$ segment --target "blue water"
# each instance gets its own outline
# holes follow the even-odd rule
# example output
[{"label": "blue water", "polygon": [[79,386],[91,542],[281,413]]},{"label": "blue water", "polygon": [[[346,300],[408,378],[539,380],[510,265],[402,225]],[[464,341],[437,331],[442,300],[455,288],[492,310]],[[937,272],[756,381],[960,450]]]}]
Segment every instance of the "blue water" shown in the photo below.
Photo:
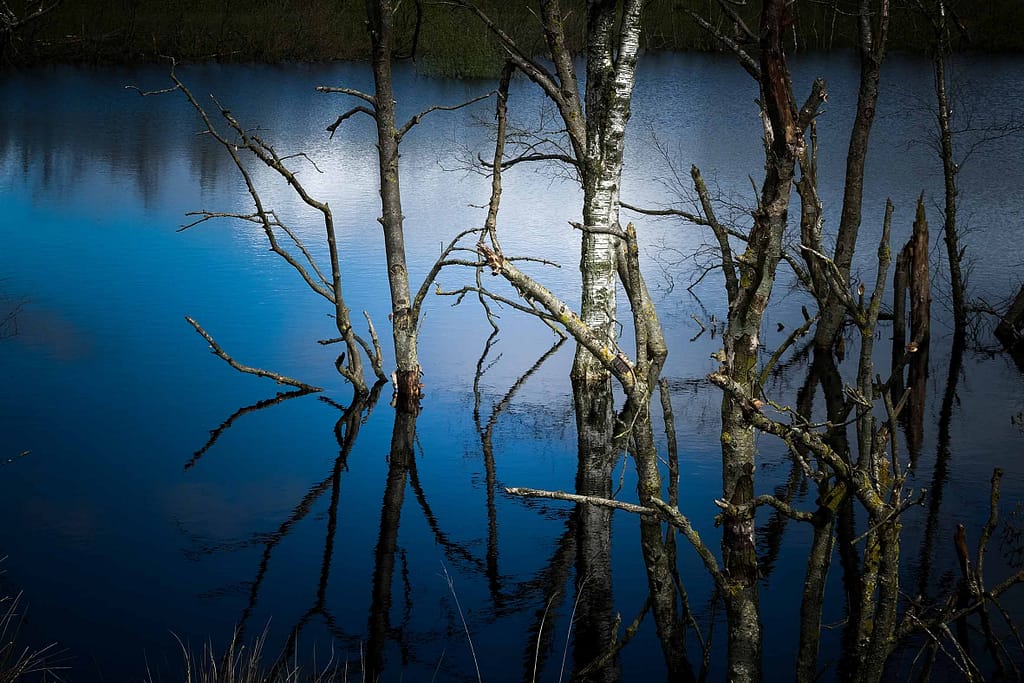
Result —
[{"label": "blue water", "polygon": [[[339,466],[338,409],[310,394],[240,415],[197,460],[194,456],[229,416],[287,388],[230,370],[183,319],[194,316],[237,360],[326,387],[325,396],[344,407],[352,395],[333,367],[334,350],[315,343],[335,334],[330,307],[267,249],[262,233],[236,221],[211,222],[177,233],[190,210],[248,211],[245,190],[226,156],[201,135],[195,115],[178,94],[143,99],[124,85],[156,90],[169,84],[163,67],[101,69],[51,68],[6,75],[0,83],[0,303],[21,303],[16,336],[0,342],[0,463],[0,528],[1,586],[25,593],[27,644],[60,643],[71,680],[172,679],[182,665],[177,637],[198,652],[208,640],[220,652],[240,622],[251,639],[265,630],[271,660],[298,622],[300,662],[346,662],[357,673],[372,638],[375,560],[394,418],[386,389]],[[536,625],[550,598],[553,641],[544,652],[539,680],[558,680],[564,654],[572,668],[573,563],[558,560],[572,509],[564,504],[511,498],[502,485],[571,490],[575,476],[575,426],[567,374],[573,351],[566,343],[529,378],[496,419],[494,527],[489,524],[487,469],[474,415],[473,374],[489,330],[477,303],[430,296],[420,348],[427,395],[416,429],[416,472],[422,497],[406,483],[384,649],[387,680],[476,679],[470,638],[484,681],[523,680],[533,668]],[[348,120],[332,141],[322,130],[352,103],[312,91],[319,84],[372,87],[366,65],[209,66],[179,70],[198,97],[209,93],[285,151],[305,151],[322,171],[296,160],[309,191],[330,202],[338,222],[347,300],[362,330],[361,311],[369,311],[391,356],[370,120]],[[631,125],[623,197],[636,204],[669,204],[673,177],[659,148],[687,175],[692,162],[728,196],[750,204],[749,180],[762,166],[753,84],[730,60],[701,56],[651,56],[643,61]],[[714,548],[713,498],[719,494],[718,393],[703,381],[719,343],[690,318],[724,317],[721,282],[713,275],[687,294],[704,260],[682,259],[710,241],[694,227],[631,216],[638,223],[671,348],[668,366],[681,451],[682,507]],[[413,287],[424,276],[444,241],[482,220],[489,180],[462,167],[466,152],[489,154],[490,104],[430,116],[403,142],[403,195]],[[957,521],[984,519],[991,467],[1003,466],[1006,512],[1024,495],[1024,433],[1009,421],[1021,408],[1021,375],[1004,356],[971,352],[959,388],[953,431],[953,462],[939,521],[949,534]],[[924,189],[932,208],[940,197],[939,167],[927,146],[928,112],[907,113],[931,86],[927,62],[895,57],[876,132],[865,207],[865,239],[874,240],[886,194],[898,202],[896,240],[909,234],[912,200]],[[977,151],[962,174],[975,292],[994,301],[1019,282],[1022,211],[1015,184],[1024,167],[1019,137]],[[560,260],[562,269],[537,269],[556,291],[575,301],[578,253],[568,221],[578,219],[580,194],[562,174],[520,167],[506,175],[501,219],[505,248]],[[766,671],[789,671],[808,532],[791,523],[764,593]],[[834,222],[856,70],[844,57],[809,57],[797,63],[798,80],[825,73],[833,96],[821,123],[823,195]],[[546,327],[508,309],[481,382],[480,420],[556,340]],[[647,598],[635,519],[618,513],[613,527],[614,607],[627,625]],[[491,83],[444,81],[398,70],[399,117],[488,91]],[[944,299],[936,295],[937,348],[933,353],[924,453],[912,487],[931,486],[936,424],[946,371]],[[264,196],[324,260],[323,225],[274,179],[257,171]],[[624,681],[664,677],[659,646],[649,617],[620,658]],[[1008,103],[1021,101],[1020,60],[995,58],[962,65],[968,83],[999,82]],[[780,341],[798,321],[802,296],[780,286],[763,335],[768,344]],[[710,619],[709,582],[693,553],[680,543],[680,567],[698,620]],[[790,466],[778,442],[761,437],[764,490],[784,480]],[[906,523],[908,577],[918,564],[923,512],[914,512]],[[526,82],[516,84],[511,101],[525,126],[541,102]],[[792,402],[804,370],[799,366],[772,386],[782,402]],[[843,618],[837,567],[825,623]],[[940,547],[933,561],[934,579],[956,568],[952,553]],[[471,283],[472,272],[451,270],[439,278],[446,291]],[[986,560],[994,575],[1008,569],[1011,551],[1001,548]],[[724,636],[715,643],[712,677],[721,676]],[[873,280],[870,242],[857,266]],[[935,210],[932,260],[942,263]],[[628,500],[635,484],[626,465],[622,491]],[[837,647],[837,630],[823,637],[825,653]]]}]

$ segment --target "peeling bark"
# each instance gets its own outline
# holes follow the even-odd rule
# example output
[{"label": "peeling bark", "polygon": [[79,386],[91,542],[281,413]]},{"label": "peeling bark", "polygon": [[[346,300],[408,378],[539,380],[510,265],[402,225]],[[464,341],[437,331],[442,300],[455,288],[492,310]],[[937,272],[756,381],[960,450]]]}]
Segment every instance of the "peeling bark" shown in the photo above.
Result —
[{"label": "peeling bark", "polygon": [[[588,230],[583,233],[581,249],[582,299],[580,317],[597,336],[611,342],[615,339],[617,258],[620,240],[611,231],[619,227],[619,193],[626,126],[629,119],[639,46],[642,4],[639,0],[627,0],[618,17],[616,2],[609,0],[590,2],[588,17],[585,147],[581,165],[584,196],[583,217]],[[584,348],[579,348],[574,362],[573,377],[578,380],[600,382],[606,375],[599,362]],[[569,57],[567,53],[555,54],[556,65],[561,66]]]}]

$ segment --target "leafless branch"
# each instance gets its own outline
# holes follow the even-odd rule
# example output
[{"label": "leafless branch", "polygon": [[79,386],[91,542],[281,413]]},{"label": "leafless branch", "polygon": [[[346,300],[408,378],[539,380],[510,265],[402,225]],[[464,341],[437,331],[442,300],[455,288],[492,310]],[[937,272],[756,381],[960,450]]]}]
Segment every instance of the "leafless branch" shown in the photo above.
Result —
[{"label": "leafless branch", "polygon": [[396,137],[399,142],[409,130],[416,125],[427,115],[435,111],[454,111],[471,105],[494,95],[496,91],[491,91],[455,105],[433,105],[411,117],[397,132]]},{"label": "leafless branch", "polygon": [[368,115],[373,118],[375,116],[375,112],[368,108],[360,105],[353,108],[341,114],[333,123],[326,127],[326,130],[330,132],[330,138],[333,139],[335,133],[338,128],[344,121],[358,113],[362,113]]},{"label": "leafless branch", "polygon": [[[566,154],[554,153],[533,153],[522,155],[503,161],[501,165],[502,169],[507,169],[522,163],[548,161],[558,161],[579,169],[579,162],[574,158]],[[493,164],[488,162],[478,155],[478,160],[480,164],[486,168],[493,168]]]},{"label": "leafless branch", "polygon": [[42,17],[50,12],[60,5],[61,0],[54,0],[50,3],[40,2],[38,8],[19,18],[5,1],[0,8],[0,34],[6,33],[10,35]]},{"label": "leafless branch", "polygon": [[727,36],[698,13],[688,8],[684,10],[696,23],[736,56],[740,64],[747,73],[757,81],[761,81],[761,70],[757,61],[735,40]]},{"label": "leafless branch", "polygon": [[453,252],[460,250],[459,243],[467,236],[481,232],[481,228],[469,228],[457,234],[441,252],[428,273],[424,278],[413,300],[412,308],[414,319],[418,319],[422,304],[432,285],[443,268],[448,265],[469,265],[476,266],[475,262],[453,260],[449,258]]},{"label": "leafless branch", "polygon": [[625,232],[617,227],[613,226],[590,226],[584,225],[578,222],[570,221],[569,224],[575,229],[585,233],[600,234],[609,234],[624,240],[628,237]]},{"label": "leafless branch", "polygon": [[319,86],[315,88],[317,92],[326,93],[339,93],[355,97],[363,100],[370,104],[372,107],[376,108],[376,98],[373,96],[354,89],[342,87]]},{"label": "leafless branch", "polygon": [[193,327],[210,345],[212,352],[224,360],[232,367],[241,372],[273,379],[279,383],[294,386],[307,392],[320,392],[324,389],[273,372],[241,364],[228,355],[204,329],[193,318],[186,316],[185,318]]},{"label": "leafless branch", "polygon": [[796,328],[778,348],[773,353],[762,370],[759,380],[759,386],[764,387],[772,370],[784,354],[797,340],[805,335],[813,324],[818,320],[818,314],[807,319],[800,327]]},{"label": "leafless branch", "polygon": [[521,271],[508,259],[498,252],[481,243],[477,245],[480,253],[484,258],[494,274],[504,276],[527,301],[538,304],[565,327],[568,333],[596,357],[608,371],[618,379],[628,396],[637,388],[637,379],[630,364],[624,361],[621,352],[596,335],[592,329],[563,301],[545,287]]},{"label": "leafless branch", "polygon": [[368,356],[371,360],[371,365],[378,380],[383,381],[387,379],[383,371],[383,360],[382,351],[378,335],[369,313],[364,310],[363,314],[367,323],[373,349],[373,354],[366,348],[366,344],[361,337],[356,337],[357,341],[364,347]]},{"label": "leafless branch", "polygon": [[[203,107],[176,74],[173,59],[169,77],[175,87],[158,92],[181,91],[204,124],[205,130],[229,155],[243,180],[255,210],[248,214],[228,214],[209,212],[195,212],[200,218],[181,229],[186,229],[215,217],[232,217],[254,223],[262,227],[272,251],[285,260],[302,278],[310,288],[333,304],[335,322],[341,337],[346,341],[348,361],[346,366],[342,366],[345,354],[339,356],[336,366],[340,374],[352,383],[358,394],[366,394],[368,390],[364,376],[360,348],[366,349],[372,363],[375,359],[367,344],[353,332],[348,308],[343,298],[340,261],[336,239],[333,213],[329,205],[312,197],[285,161],[303,157],[319,170],[309,157],[302,153],[281,156],[269,142],[244,127],[230,111],[211,96],[224,121],[233,133],[232,140],[222,133]],[[330,277],[325,276],[297,235],[286,226],[271,209],[266,207],[249,170],[242,159],[242,154],[251,154],[260,162],[281,177],[306,205],[316,210],[322,217],[330,261]],[[282,230],[302,254],[299,258],[279,243],[276,230]],[[347,94],[362,95],[355,90]]]},{"label": "leafless branch", "polygon": [[734,259],[729,241],[729,233],[716,217],[713,205],[707,188],[699,169],[694,164],[691,168],[691,176],[700,201],[701,207],[704,212],[707,223],[711,228],[719,244],[726,287],[729,301],[734,301],[738,295],[739,287],[739,281]]},{"label": "leafless branch", "polygon": [[[539,309],[534,306],[528,306],[493,292],[485,288],[477,286],[465,286],[455,290],[446,291],[438,287],[435,293],[440,296],[453,296],[457,298],[456,304],[460,303],[465,294],[476,294],[529,315],[536,316],[546,321],[555,322],[555,318],[547,312]],[[475,266],[478,264],[465,264]],[[558,331],[561,336],[565,334]]]},{"label": "leafless branch", "polygon": [[659,512],[654,509],[634,504],[596,496],[575,494],[559,491],[552,491],[521,487],[506,487],[504,491],[510,495],[525,497],[553,499],[582,504],[592,505],[629,512],[634,514],[659,516]]},{"label": "leafless branch", "polygon": [[492,20],[488,15],[475,5],[465,0],[453,0],[450,4],[467,9],[478,17],[493,35],[497,37],[508,54],[510,59],[520,71],[540,86],[548,96],[557,103],[565,102],[554,75],[539,62],[535,60],[517,45],[515,41]]}]

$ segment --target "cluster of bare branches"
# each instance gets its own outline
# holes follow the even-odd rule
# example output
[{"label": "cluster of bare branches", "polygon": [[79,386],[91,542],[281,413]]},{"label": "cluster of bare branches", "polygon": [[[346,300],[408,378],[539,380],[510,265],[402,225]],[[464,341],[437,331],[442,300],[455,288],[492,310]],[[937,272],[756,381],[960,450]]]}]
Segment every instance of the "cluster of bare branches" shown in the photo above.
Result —
[{"label": "cluster of bare branches", "polygon": [[[823,249],[823,207],[818,194],[816,116],[828,93],[824,80],[818,78],[802,106],[795,103],[783,43],[790,11],[784,2],[765,1],[757,31],[746,26],[727,0],[718,3],[733,16],[738,40],[716,34],[758,83],[765,142],[766,172],[748,233],[717,219],[715,202],[697,168],[691,170],[696,210],[630,208],[647,215],[672,215],[709,229],[715,239],[729,304],[720,369],[708,377],[723,390],[723,497],[717,501],[724,527],[721,562],[677,505],[661,499],[661,476],[645,466],[645,454],[651,452],[648,406],[664,360],[662,343],[636,259],[637,241],[634,227],[618,228],[617,221],[574,224],[584,235],[584,269],[589,237],[610,236],[619,246],[617,266],[631,306],[637,351],[633,359],[601,334],[599,320],[587,319],[505,258],[492,227],[477,249],[495,274],[504,277],[526,301],[551,315],[626,393],[626,405],[617,418],[624,440],[611,439],[634,456],[640,479],[638,504],[586,492],[570,493],[523,487],[507,489],[517,495],[552,498],[636,513],[646,522],[666,522],[690,541],[727,605],[730,680],[760,680],[761,643],[757,557],[753,542],[756,508],[767,506],[787,519],[812,525],[814,534],[804,589],[797,680],[816,679],[822,608],[831,553],[838,533],[845,570],[857,575],[847,598],[851,610],[845,632],[851,680],[880,681],[890,656],[915,632],[925,632],[938,648],[952,621],[999,606],[999,596],[1024,578],[1017,573],[951,613],[903,599],[900,588],[901,516],[923,498],[906,488],[909,464],[897,445],[898,419],[907,407],[914,412],[917,396],[903,385],[905,366],[927,358],[927,306],[914,306],[915,315],[924,310],[924,322],[912,321],[912,340],[893,364],[893,375],[885,381],[875,371],[872,356],[891,258],[889,240],[893,209],[889,202],[883,219],[874,286],[851,282],[850,268],[860,225],[865,162],[888,31],[889,3],[860,1],[856,14],[861,58],[861,80],[856,119],[851,134],[841,221],[833,255]],[[795,411],[765,396],[765,384],[772,368],[794,342],[816,325],[815,346],[821,359],[844,353],[844,328],[850,325],[859,341],[856,384],[829,398],[828,422],[813,424],[809,405]],[[597,194],[592,176],[594,159],[590,120],[579,115],[567,90],[576,86],[559,51],[558,3],[542,3],[544,27],[555,72],[535,63],[478,8],[459,1],[482,19],[504,43],[511,64],[540,86],[566,118],[566,136],[575,152],[586,199]],[[819,303],[819,314],[811,316],[762,364],[759,332],[780,261],[788,264]],[[819,488],[817,508],[800,510],[774,495],[755,495],[755,433],[771,433],[786,442],[798,470]],[[506,84],[498,96],[495,158],[484,166],[492,173],[491,226],[504,167]],[[799,193],[800,238],[795,254],[783,249],[792,187]],[[974,671],[962,639],[947,642],[957,666]],[[674,616],[652,592],[653,605],[662,604],[659,631],[670,643]],[[844,529],[855,505],[866,514],[863,532],[851,535]],[[851,448],[844,433],[852,425],[857,441]],[[588,103],[600,104],[599,96],[588,89]],[[680,662],[665,654],[671,672]],[[656,565],[648,563],[649,577],[658,574]],[[1016,623],[1007,618],[1007,627],[1016,634]]]},{"label": "cluster of bare branches", "polygon": [[[386,380],[381,346],[372,320],[364,310],[369,339],[355,332],[344,296],[340,250],[336,234],[334,214],[329,204],[310,195],[289,162],[306,162],[317,172],[322,172],[305,153],[282,154],[256,130],[245,127],[229,109],[210,96],[227,130],[223,130],[178,76],[173,64],[169,73],[173,86],[164,90],[144,92],[135,87],[143,96],[181,92],[202,120],[206,134],[216,141],[232,160],[252,201],[253,211],[246,213],[203,210],[189,213],[197,218],[180,229],[185,230],[215,219],[227,218],[251,223],[262,230],[271,249],[296,271],[309,288],[331,304],[338,336],[318,342],[324,345],[343,343],[346,349],[336,358],[335,368],[352,386],[358,396],[369,393],[364,371],[364,357],[378,381]],[[360,112],[378,121],[378,149],[381,155],[381,191],[387,263],[393,309],[389,319],[392,325],[398,369],[391,376],[399,406],[408,411],[417,411],[422,389],[416,343],[423,301],[441,269],[448,265],[479,265],[478,261],[455,258],[453,254],[461,250],[460,240],[475,230],[462,231],[442,252],[414,296],[410,289],[407,272],[398,177],[398,146],[405,134],[432,112],[457,110],[489,97],[491,92],[452,106],[433,105],[411,117],[400,129],[394,126],[394,105],[390,73],[391,45],[388,31],[381,29],[372,34],[379,52],[374,61],[377,89],[374,95],[347,88],[322,86],[320,92],[348,94],[365,102],[343,113],[326,129],[333,135],[342,122]],[[266,205],[246,160],[251,159],[280,176],[303,203],[321,215],[329,259],[329,268],[321,268],[303,240],[272,207]],[[271,371],[250,367],[234,360],[197,321],[187,317],[188,322],[209,342],[213,352],[239,371],[266,377],[307,391],[321,391],[319,387]],[[392,12],[389,3],[379,3],[377,19],[386,27]]]},{"label": "cluster of bare branches", "polygon": [[[918,446],[910,436],[908,454],[899,445],[899,426],[906,414],[921,415],[927,360],[927,271],[911,287],[910,344],[900,328],[889,379],[883,380],[872,359],[891,262],[892,203],[885,205],[874,283],[851,281],[851,266],[860,226],[866,156],[888,35],[889,0],[858,0],[855,17],[861,65],[857,110],[850,136],[841,217],[832,252],[827,251],[818,178],[816,119],[829,96],[825,80],[814,80],[801,104],[796,99],[786,54],[792,7],[786,0],[763,0],[758,27],[747,26],[732,0],[716,0],[733,25],[729,35],[695,12],[694,19],[735,55],[758,86],[766,168],[744,223],[710,191],[698,167],[667,180],[690,200],[687,209],[633,207],[619,197],[625,135],[636,72],[643,2],[598,0],[588,3],[585,80],[567,46],[562,3],[544,0],[538,5],[547,54],[537,58],[470,0],[451,0],[489,28],[508,56],[496,90],[458,105],[433,105],[398,125],[391,76],[395,5],[388,0],[367,2],[375,92],[323,85],[318,91],[346,95],[359,101],[326,128],[332,136],[352,116],[369,115],[377,125],[381,202],[396,370],[397,410],[379,540],[375,584],[390,591],[403,491],[416,476],[413,448],[421,388],[417,341],[423,303],[443,267],[472,268],[475,282],[436,294],[477,298],[493,330],[477,364],[476,389],[500,327],[492,306],[504,306],[537,318],[577,346],[572,374],[579,446],[578,489],[573,493],[529,487],[503,487],[508,495],[574,502],[585,548],[576,571],[603,591],[610,583],[611,511],[637,514],[650,596],[622,635],[606,604],[581,605],[602,627],[586,637],[603,642],[592,666],[610,662],[648,612],[653,617],[671,679],[696,680],[708,675],[712,633],[695,619],[678,566],[675,541],[680,534],[705,568],[726,611],[729,680],[761,681],[763,629],[756,519],[760,509],[770,510],[778,535],[789,521],[813,530],[801,603],[796,678],[816,681],[825,597],[833,551],[837,548],[845,577],[844,676],[855,681],[882,681],[889,658],[913,636],[924,634],[927,659],[943,652],[969,679],[980,676],[966,637],[951,629],[977,614],[993,660],[1002,673],[1016,671],[1006,629],[1020,646],[1019,628],[1000,600],[1005,591],[1024,580],[1024,570],[986,588],[984,554],[997,525],[1000,473],[993,475],[988,518],[973,556],[967,548],[965,527],[957,537],[962,584],[936,601],[905,595],[900,579],[903,514],[925,499],[907,486]],[[637,226],[619,223],[621,206],[644,215],[671,216],[708,230],[728,301],[717,368],[706,380],[721,389],[722,488],[716,521],[723,528],[721,548],[710,547],[680,505],[678,453],[669,393],[662,372],[669,349],[642,270]],[[313,162],[301,154],[283,155],[213,99],[220,118],[211,117],[171,68],[172,92],[183,93],[211,136],[231,157],[253,201],[251,213],[197,212],[189,228],[219,217],[244,221],[261,228],[269,244],[332,309],[339,335],[323,344],[344,343],[336,367],[357,395],[338,424],[342,465],[368,398],[370,409],[385,376],[380,341],[367,315],[368,340],[354,331],[342,286],[340,254],[331,207],[308,194],[290,164]],[[495,94],[493,155],[477,167],[492,180],[484,225],[460,232],[446,245],[416,292],[409,285],[399,181],[399,143],[425,116],[466,106]],[[583,190],[582,219],[568,222],[581,241],[581,303],[578,309],[521,266],[523,262],[556,265],[547,259],[505,253],[499,220],[504,172],[526,162],[552,163],[576,177]],[[331,266],[322,269],[300,238],[261,197],[248,164],[266,166],[322,217]],[[819,306],[769,355],[763,347],[762,329],[781,263],[789,266]],[[817,499],[801,508],[791,492],[758,493],[758,434],[771,434],[787,446],[795,479],[817,489]],[[768,379],[790,349],[813,329],[813,362],[795,409],[768,394]],[[232,414],[185,467],[192,467],[237,417],[320,388],[276,373],[244,365],[231,358],[197,322],[188,320],[219,356],[238,369],[297,388]],[[556,114],[531,132],[509,125],[510,84],[520,73],[541,89]],[[488,523],[494,515],[493,425],[517,383],[481,427],[479,392],[475,412],[488,465]],[[637,471],[636,503],[617,499],[611,467],[624,453]],[[386,610],[371,614],[370,670],[380,671],[380,645],[389,628]],[[843,362],[847,335],[857,342],[855,381],[845,387],[835,361]],[[652,413],[659,393],[669,455],[659,454]],[[910,245],[897,260],[897,276],[910,260],[927,267],[927,252]],[[293,634],[313,617],[328,618],[321,592]],[[825,393],[826,421],[814,419],[814,390],[819,384]],[[337,484],[339,469],[309,493],[315,498]],[[790,214],[799,217],[799,238],[789,246]],[[692,659],[686,648],[691,628],[701,652]],[[364,380],[364,360],[379,380],[372,390]],[[488,271],[511,291],[483,285]],[[625,292],[629,316],[619,316],[618,290]],[[324,573],[328,570],[334,530],[329,530]],[[625,399],[617,409],[613,382]],[[389,605],[390,592],[373,598]],[[622,342],[623,327],[636,344]]]},{"label": "cluster of bare branches", "polygon": [[55,9],[60,5],[61,0],[39,0],[36,2],[27,4],[24,12],[20,14],[11,9],[8,2],[0,2],[0,59],[10,59],[9,51],[13,48],[16,36],[28,26],[34,23]]}]

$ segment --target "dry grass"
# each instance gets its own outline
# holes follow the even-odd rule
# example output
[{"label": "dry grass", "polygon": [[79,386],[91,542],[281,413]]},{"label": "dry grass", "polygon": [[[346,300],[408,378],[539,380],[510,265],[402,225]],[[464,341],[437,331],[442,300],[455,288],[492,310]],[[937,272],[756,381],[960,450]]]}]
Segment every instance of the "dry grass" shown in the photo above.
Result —
[{"label": "dry grass", "polygon": [[[237,631],[224,654],[217,655],[209,643],[204,646],[200,654],[196,655],[185,643],[178,639],[182,651],[185,669],[181,680],[186,683],[348,683],[350,672],[348,662],[342,664],[335,661],[333,654],[324,667],[312,666],[309,670],[302,669],[298,662],[279,657],[274,660],[265,660],[266,630],[249,646],[239,641]],[[356,681],[363,680],[358,672],[352,671]],[[149,683],[154,683],[153,676],[148,676]],[[274,662],[268,666],[267,661]]]},{"label": "dry grass", "polygon": [[60,654],[54,643],[38,650],[21,646],[18,641],[23,615],[20,609],[21,599],[20,594],[15,596],[6,596],[0,599],[0,683],[13,683],[31,675],[35,678],[45,680],[50,679],[59,680],[57,662]]}]

